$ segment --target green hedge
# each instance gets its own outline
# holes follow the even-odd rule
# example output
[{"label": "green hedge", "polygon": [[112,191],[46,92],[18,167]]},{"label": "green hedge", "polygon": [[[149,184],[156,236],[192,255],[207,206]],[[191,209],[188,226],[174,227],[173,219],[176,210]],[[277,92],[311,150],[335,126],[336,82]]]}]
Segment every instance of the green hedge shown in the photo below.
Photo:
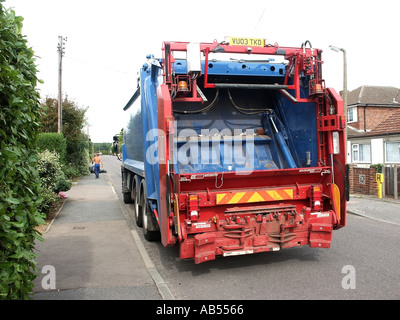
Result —
[{"label": "green hedge", "polygon": [[39,113],[39,95],[35,89],[38,82],[33,50],[27,46],[27,40],[21,35],[22,23],[23,18],[15,16],[13,10],[6,10],[0,0],[0,299],[28,299],[33,289],[33,281],[37,275],[37,269],[35,263],[34,241],[41,236],[34,228],[45,221],[37,209],[42,200],[39,198],[40,186],[38,171],[36,169],[37,162],[36,141],[40,118]]},{"label": "green hedge", "polygon": [[38,137],[36,145],[37,145],[39,152],[44,152],[45,150],[54,151],[59,155],[59,159],[61,163],[65,163],[65,159],[67,144],[66,140],[63,134],[61,133],[40,133]]}]

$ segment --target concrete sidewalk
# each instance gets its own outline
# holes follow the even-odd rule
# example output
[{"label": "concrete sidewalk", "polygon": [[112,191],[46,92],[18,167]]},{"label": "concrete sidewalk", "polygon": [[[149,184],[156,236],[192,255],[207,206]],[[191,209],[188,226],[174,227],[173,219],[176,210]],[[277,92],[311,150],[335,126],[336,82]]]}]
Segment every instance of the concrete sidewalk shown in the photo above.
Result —
[{"label": "concrete sidewalk", "polygon": [[[43,234],[44,242],[37,242],[36,248],[38,252],[37,264],[39,276],[34,281],[34,293],[32,297],[35,300],[65,300],[108,299],[155,300],[162,299],[157,285],[152,274],[151,263],[143,258],[138,243],[139,239],[135,239],[136,231],[130,229],[124,215],[124,211],[106,174],[101,174],[99,179],[95,179],[94,175],[84,176],[67,193],[67,200],[48,231]],[[55,283],[55,289],[51,288]]]},{"label": "concrete sidewalk", "polygon": [[376,197],[365,195],[354,195],[356,194],[350,196],[350,200],[347,204],[347,212],[350,213],[355,214],[369,218],[379,221],[400,225],[400,201],[395,199],[385,198],[380,199]]}]

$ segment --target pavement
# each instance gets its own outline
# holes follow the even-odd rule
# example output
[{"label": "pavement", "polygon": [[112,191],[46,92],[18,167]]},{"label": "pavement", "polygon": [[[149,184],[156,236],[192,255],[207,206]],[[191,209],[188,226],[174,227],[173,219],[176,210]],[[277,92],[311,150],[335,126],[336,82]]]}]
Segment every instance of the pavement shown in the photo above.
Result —
[{"label": "pavement", "polygon": [[[100,174],[100,178],[96,180],[93,174],[79,179],[66,194],[67,200],[48,229],[43,235],[44,241],[36,243],[38,276],[34,281],[34,292],[32,296],[33,300],[174,300],[172,294],[151,261],[135,228],[124,204],[119,199],[107,174]],[[375,197],[360,195],[352,195],[348,204],[348,213],[355,214],[383,222],[400,225],[400,201],[386,198],[380,199]]]},{"label": "pavement", "polygon": [[118,198],[114,188],[107,174],[101,174],[98,180],[93,174],[80,178],[66,194],[67,199],[51,225],[43,235],[44,242],[36,241],[38,277],[34,281],[32,300],[172,300],[173,296],[152,263],[135,228],[129,222],[125,206]]},{"label": "pavement", "polygon": [[354,194],[350,196],[350,201],[347,202],[347,213],[354,214],[382,222],[400,225],[400,201],[392,198],[386,197],[380,199],[376,196]]}]

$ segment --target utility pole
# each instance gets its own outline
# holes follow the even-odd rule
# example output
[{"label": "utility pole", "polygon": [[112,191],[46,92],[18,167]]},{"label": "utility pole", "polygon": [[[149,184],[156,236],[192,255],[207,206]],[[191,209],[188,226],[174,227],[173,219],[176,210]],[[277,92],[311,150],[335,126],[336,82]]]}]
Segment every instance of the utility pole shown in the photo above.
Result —
[{"label": "utility pole", "polygon": [[[346,51],[344,48],[340,48],[332,45],[329,45],[330,49],[336,52],[342,51],[343,55],[343,96],[344,108],[345,124],[344,135],[346,146],[346,151],[347,149],[347,120],[348,114],[347,116],[348,109],[347,88],[347,58]],[[347,156],[346,154],[346,158],[347,160]]]},{"label": "utility pole", "polygon": [[67,41],[67,38],[63,38],[62,36],[58,36],[58,45],[57,47],[59,67],[58,74],[58,133],[62,133],[62,59],[65,52],[64,49],[65,49],[64,44],[65,46],[64,40]]}]

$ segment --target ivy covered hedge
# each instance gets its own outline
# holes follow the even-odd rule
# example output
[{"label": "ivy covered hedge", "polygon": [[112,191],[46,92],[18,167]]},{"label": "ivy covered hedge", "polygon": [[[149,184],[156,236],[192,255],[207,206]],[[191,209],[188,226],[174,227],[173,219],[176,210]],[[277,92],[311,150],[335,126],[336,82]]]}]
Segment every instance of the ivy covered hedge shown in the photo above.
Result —
[{"label": "ivy covered hedge", "polygon": [[33,281],[37,275],[35,263],[34,241],[41,236],[34,228],[45,221],[37,209],[42,200],[38,196],[40,187],[39,176],[36,166],[38,157],[35,148],[36,139],[39,125],[39,96],[35,89],[38,82],[33,50],[27,46],[27,40],[21,35],[22,17],[17,17],[12,10],[6,10],[0,0],[0,299],[27,299],[33,290]]}]

